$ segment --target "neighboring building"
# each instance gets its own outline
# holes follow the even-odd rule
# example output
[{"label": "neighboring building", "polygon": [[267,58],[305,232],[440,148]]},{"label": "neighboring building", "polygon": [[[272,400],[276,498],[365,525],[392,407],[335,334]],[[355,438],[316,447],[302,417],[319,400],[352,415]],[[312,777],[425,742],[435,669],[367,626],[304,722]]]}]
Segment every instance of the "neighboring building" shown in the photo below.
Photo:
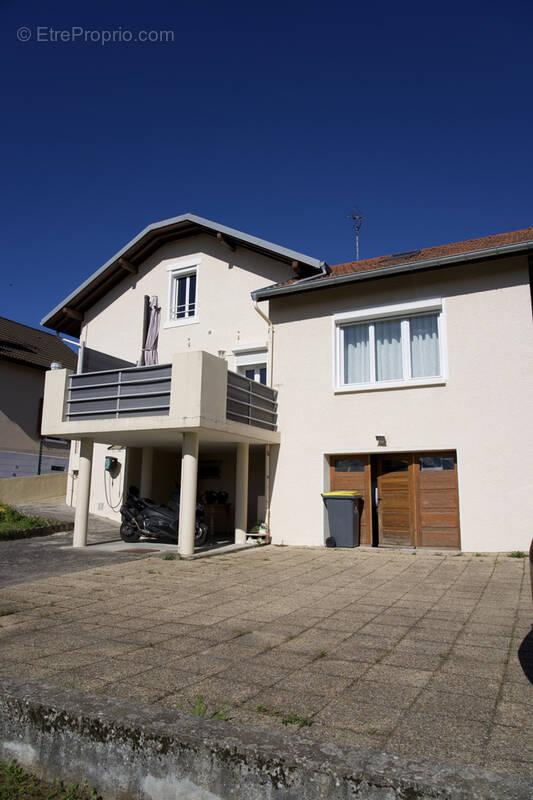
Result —
[{"label": "neighboring building", "polygon": [[[531,288],[533,229],[334,266],[189,214],[149,226],[51,312],[41,323],[69,335],[80,335],[86,352],[99,353],[99,368],[71,378],[62,370],[47,375],[43,432],[83,442],[70,467],[86,497],[92,464],[91,510],[113,516],[126,483],[140,482],[142,493],[164,503],[176,487],[182,487],[181,551],[191,551],[194,500],[204,489],[226,489],[234,507],[236,536],[240,541],[257,517],[266,517],[274,543],[322,546],[329,532],[321,492],[352,487],[363,494],[362,540],[364,544],[502,551],[527,548],[531,535],[533,350]],[[134,367],[143,347],[145,296],[157,296],[162,309],[158,367]],[[103,470],[108,446],[119,446],[120,468],[113,478]],[[84,503],[78,506],[78,544],[83,543]],[[72,477],[70,497],[77,492]]]},{"label": "neighboring building", "polygon": [[54,361],[69,369],[75,369],[77,356],[60,338],[49,333],[0,317],[0,478],[28,476],[66,470],[68,466],[68,445],[65,441],[41,437],[40,432],[45,373]]}]

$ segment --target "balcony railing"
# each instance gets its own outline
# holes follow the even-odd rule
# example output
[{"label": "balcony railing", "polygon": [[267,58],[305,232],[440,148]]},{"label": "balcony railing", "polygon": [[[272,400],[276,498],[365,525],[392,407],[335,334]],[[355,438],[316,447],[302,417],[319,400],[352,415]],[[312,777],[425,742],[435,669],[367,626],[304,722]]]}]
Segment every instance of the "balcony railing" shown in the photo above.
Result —
[{"label": "balcony railing", "polygon": [[227,408],[226,413],[227,419],[275,431],[277,424],[277,392],[270,388],[239,374],[228,371],[227,394]]},{"label": "balcony railing", "polygon": [[72,375],[69,382],[67,409],[67,417],[69,421],[95,419],[121,418],[139,416],[169,415],[170,404],[171,364],[144,367],[136,367]]},{"label": "balcony railing", "polygon": [[[67,417],[68,422],[91,420],[118,419],[148,416],[168,416],[171,404],[171,386],[172,364],[144,367],[130,367],[71,375],[68,382]],[[273,431],[277,431],[277,392],[240,374],[227,371],[226,419]],[[220,393],[224,393],[225,383],[220,382]],[[220,400],[223,409],[224,400],[223,394]]]}]

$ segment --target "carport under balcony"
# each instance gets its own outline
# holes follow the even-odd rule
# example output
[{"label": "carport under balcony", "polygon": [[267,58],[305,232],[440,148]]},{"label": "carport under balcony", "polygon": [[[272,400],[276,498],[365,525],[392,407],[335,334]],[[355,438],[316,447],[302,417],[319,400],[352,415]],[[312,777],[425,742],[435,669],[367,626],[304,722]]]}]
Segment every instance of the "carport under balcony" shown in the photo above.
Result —
[{"label": "carport under balcony", "polygon": [[224,360],[202,351],[176,354],[170,364],[109,370],[75,375],[67,370],[53,370],[46,374],[42,429],[43,435],[57,436],[70,440],[80,440],[78,487],[73,545],[77,547],[86,546],[91,474],[94,443],[142,448],[143,452],[143,476],[146,483],[150,481],[154,448],[181,450],[180,520],[179,553],[190,556],[194,551],[194,536],[199,444],[222,445],[235,444],[237,452],[236,467],[235,534],[237,543],[245,540],[248,491],[248,457],[250,444],[275,445],[280,441],[277,425],[277,393],[272,389],[229,371]]}]

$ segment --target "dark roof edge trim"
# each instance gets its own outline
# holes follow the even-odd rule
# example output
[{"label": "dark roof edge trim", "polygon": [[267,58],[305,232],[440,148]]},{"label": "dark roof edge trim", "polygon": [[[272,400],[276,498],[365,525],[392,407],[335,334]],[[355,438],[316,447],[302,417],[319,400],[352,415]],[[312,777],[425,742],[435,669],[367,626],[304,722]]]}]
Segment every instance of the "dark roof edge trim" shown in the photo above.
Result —
[{"label": "dark roof edge trim", "polygon": [[441,266],[452,266],[457,263],[480,260],[486,257],[503,256],[533,248],[533,240],[458,254],[429,259],[382,268],[329,277],[318,280],[313,275],[314,283],[309,279],[305,279],[296,283],[280,287],[264,288],[252,293],[253,300],[260,301],[279,296],[316,289],[328,288],[342,284],[356,281],[382,277],[399,273]]},{"label": "dark roof edge trim", "polygon": [[306,255],[239,231],[193,214],[188,213],[150,224],[118,251],[86,280],[81,284],[41,320],[40,324],[44,327],[49,327],[48,322],[64,307],[75,301],[78,294],[93,282],[96,278],[121,257],[126,255],[130,249],[149,233],[182,222],[190,222],[202,228],[221,233],[240,242],[243,247],[249,246],[261,249],[268,253],[280,256],[285,259],[299,261],[314,268],[322,270],[322,266],[324,262]]}]

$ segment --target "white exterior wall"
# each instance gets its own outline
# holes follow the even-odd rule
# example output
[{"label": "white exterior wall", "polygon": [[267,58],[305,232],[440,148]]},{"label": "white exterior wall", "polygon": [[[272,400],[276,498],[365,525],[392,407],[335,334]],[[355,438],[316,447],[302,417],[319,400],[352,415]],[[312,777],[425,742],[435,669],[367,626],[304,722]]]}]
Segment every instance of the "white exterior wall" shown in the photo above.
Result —
[{"label": "white exterior wall", "polygon": [[[291,277],[293,272],[289,266],[239,247],[233,253],[207,235],[198,235],[162,246],[140,266],[138,274],[127,277],[86,313],[82,333],[85,344],[89,347],[135,363],[140,355],[142,342],[144,295],[157,295],[162,311],[158,350],[160,363],[170,362],[174,353],[190,350],[203,350],[218,356],[219,351],[226,352],[229,368],[234,369],[233,347],[260,344],[267,345],[268,335],[267,325],[253,307],[250,293],[254,290]],[[180,259],[197,255],[200,260],[197,279],[197,322],[168,327],[169,280],[167,267],[180,267]]]},{"label": "white exterior wall", "polygon": [[[95,443],[93,453],[93,458],[91,476],[91,488],[89,508],[89,512],[120,522],[120,509],[126,466],[126,450],[118,451],[108,451],[107,445]],[[72,445],[67,483],[66,504],[76,506],[77,480],[76,472],[79,466],[79,440]],[[117,458],[121,466],[120,471],[116,478],[112,479],[110,475],[104,471],[105,459],[108,455]]]},{"label": "white exterior wall", "polygon": [[[174,353],[202,350],[218,355],[219,351],[225,351],[229,369],[235,370],[234,348],[252,345],[268,346],[268,326],[253,306],[250,294],[254,290],[291,277],[292,270],[290,266],[240,247],[233,252],[207,235],[196,235],[164,245],[145,260],[136,275],[128,276],[86,313],[80,339],[90,348],[133,363],[137,362],[141,352],[145,295],[157,295],[162,310],[158,348],[159,364],[170,362]],[[191,256],[198,256],[197,281],[197,322],[172,326],[167,324],[169,313],[169,267],[180,267],[180,258],[189,260]],[[105,455],[113,455],[125,463],[126,453],[117,451],[108,454],[106,445],[97,443],[94,447],[90,501],[90,512],[119,521],[120,514],[110,506],[119,506],[126,468],[124,464],[119,476],[111,483],[104,469]],[[72,472],[78,468],[78,456],[74,451],[71,455],[67,488],[67,503],[76,505],[76,480]],[[268,310],[263,303],[263,313]]]},{"label": "white exterior wall", "polygon": [[[273,386],[279,390],[279,426],[281,442],[272,495],[271,518],[273,541],[290,544],[323,545],[325,513],[320,493],[327,487],[326,454],[410,452],[420,450],[457,450],[462,550],[469,551],[505,551],[529,548],[533,515],[532,468],[533,327],[526,257],[518,258],[389,278],[271,300],[270,315],[275,325]],[[448,378],[445,385],[335,394],[333,384],[333,313],[438,297],[443,297],[447,324]],[[385,434],[388,447],[376,448],[376,434]]]}]

